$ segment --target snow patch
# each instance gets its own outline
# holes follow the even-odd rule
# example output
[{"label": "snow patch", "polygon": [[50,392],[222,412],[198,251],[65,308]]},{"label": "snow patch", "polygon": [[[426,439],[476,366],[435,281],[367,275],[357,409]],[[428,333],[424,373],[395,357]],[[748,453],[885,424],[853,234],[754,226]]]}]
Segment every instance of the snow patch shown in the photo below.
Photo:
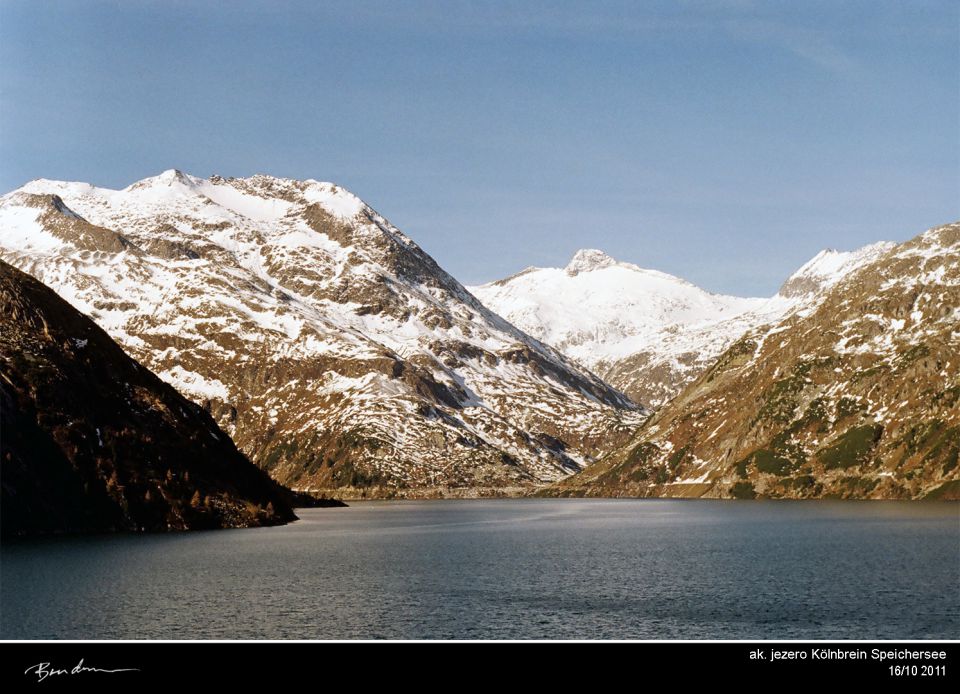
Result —
[{"label": "snow patch", "polygon": [[352,219],[362,212],[366,207],[362,200],[348,191],[331,183],[324,183],[308,180],[308,187],[303,192],[303,196],[308,203],[320,204],[324,209],[341,218]]},{"label": "snow patch", "polygon": [[226,385],[217,379],[204,377],[194,372],[186,370],[178,365],[165,371],[157,372],[160,378],[193,397],[199,396],[203,399],[215,398],[225,402],[229,402],[229,391]]}]

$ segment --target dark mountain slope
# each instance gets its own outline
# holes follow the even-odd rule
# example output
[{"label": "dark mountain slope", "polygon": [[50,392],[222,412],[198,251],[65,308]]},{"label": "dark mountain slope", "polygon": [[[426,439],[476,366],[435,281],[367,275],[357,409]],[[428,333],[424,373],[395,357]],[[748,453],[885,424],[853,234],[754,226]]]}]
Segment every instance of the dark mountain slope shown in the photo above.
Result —
[{"label": "dark mountain slope", "polygon": [[296,519],[288,503],[289,493],[246,459],[207,413],[125,354],[101,329],[37,280],[0,261],[0,507],[3,535],[124,530],[154,531],[281,524]]}]

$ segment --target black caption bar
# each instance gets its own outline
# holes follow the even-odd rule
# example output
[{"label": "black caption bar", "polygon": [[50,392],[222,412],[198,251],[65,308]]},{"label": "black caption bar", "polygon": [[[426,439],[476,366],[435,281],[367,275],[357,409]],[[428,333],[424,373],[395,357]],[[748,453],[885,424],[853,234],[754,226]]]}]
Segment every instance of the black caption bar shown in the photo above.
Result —
[{"label": "black caption bar", "polygon": [[2,642],[2,684],[16,687],[5,691],[40,691],[57,689],[136,690],[144,686],[221,686],[231,684],[246,686],[265,680],[280,686],[321,686],[440,684],[439,676],[452,686],[451,676],[473,686],[499,686],[509,682],[512,689],[524,682],[547,684],[592,683],[598,685],[631,682],[638,686],[672,680],[678,684],[705,683],[834,684],[843,680],[864,684],[904,684],[913,690],[924,685],[940,688],[957,681],[958,642],[760,642],[741,643],[669,642],[636,643],[440,642],[427,643],[393,642],[360,643],[356,642],[161,643],[153,642],[120,643]]}]

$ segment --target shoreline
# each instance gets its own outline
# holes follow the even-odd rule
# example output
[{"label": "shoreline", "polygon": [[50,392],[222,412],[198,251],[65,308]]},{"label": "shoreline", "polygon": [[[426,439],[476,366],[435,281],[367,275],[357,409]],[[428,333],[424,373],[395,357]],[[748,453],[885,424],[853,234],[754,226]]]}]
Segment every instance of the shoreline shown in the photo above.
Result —
[{"label": "shoreline", "polygon": [[294,489],[297,493],[311,495],[322,495],[328,499],[344,502],[406,500],[414,501],[433,500],[543,499],[584,499],[631,500],[653,499],[660,500],[753,501],[869,501],[954,502],[960,501],[960,495],[935,496],[931,493],[920,497],[862,497],[854,496],[844,497],[829,495],[805,497],[780,497],[760,496],[750,499],[690,494],[612,495],[591,493],[587,490],[562,488],[545,485],[538,487],[486,487],[466,488],[436,487],[401,489],[372,488],[368,489],[354,488]]}]

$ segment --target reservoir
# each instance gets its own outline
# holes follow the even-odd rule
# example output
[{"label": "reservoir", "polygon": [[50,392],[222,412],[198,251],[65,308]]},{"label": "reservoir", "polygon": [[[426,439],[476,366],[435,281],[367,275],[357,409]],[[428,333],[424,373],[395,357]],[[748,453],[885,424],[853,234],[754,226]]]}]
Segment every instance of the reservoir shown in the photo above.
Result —
[{"label": "reservoir", "polygon": [[353,502],[349,508],[300,509],[300,521],[285,527],[156,535],[76,537],[4,542],[0,555],[0,637],[7,639],[951,639],[960,632],[960,504],[918,502],[512,499]]}]

